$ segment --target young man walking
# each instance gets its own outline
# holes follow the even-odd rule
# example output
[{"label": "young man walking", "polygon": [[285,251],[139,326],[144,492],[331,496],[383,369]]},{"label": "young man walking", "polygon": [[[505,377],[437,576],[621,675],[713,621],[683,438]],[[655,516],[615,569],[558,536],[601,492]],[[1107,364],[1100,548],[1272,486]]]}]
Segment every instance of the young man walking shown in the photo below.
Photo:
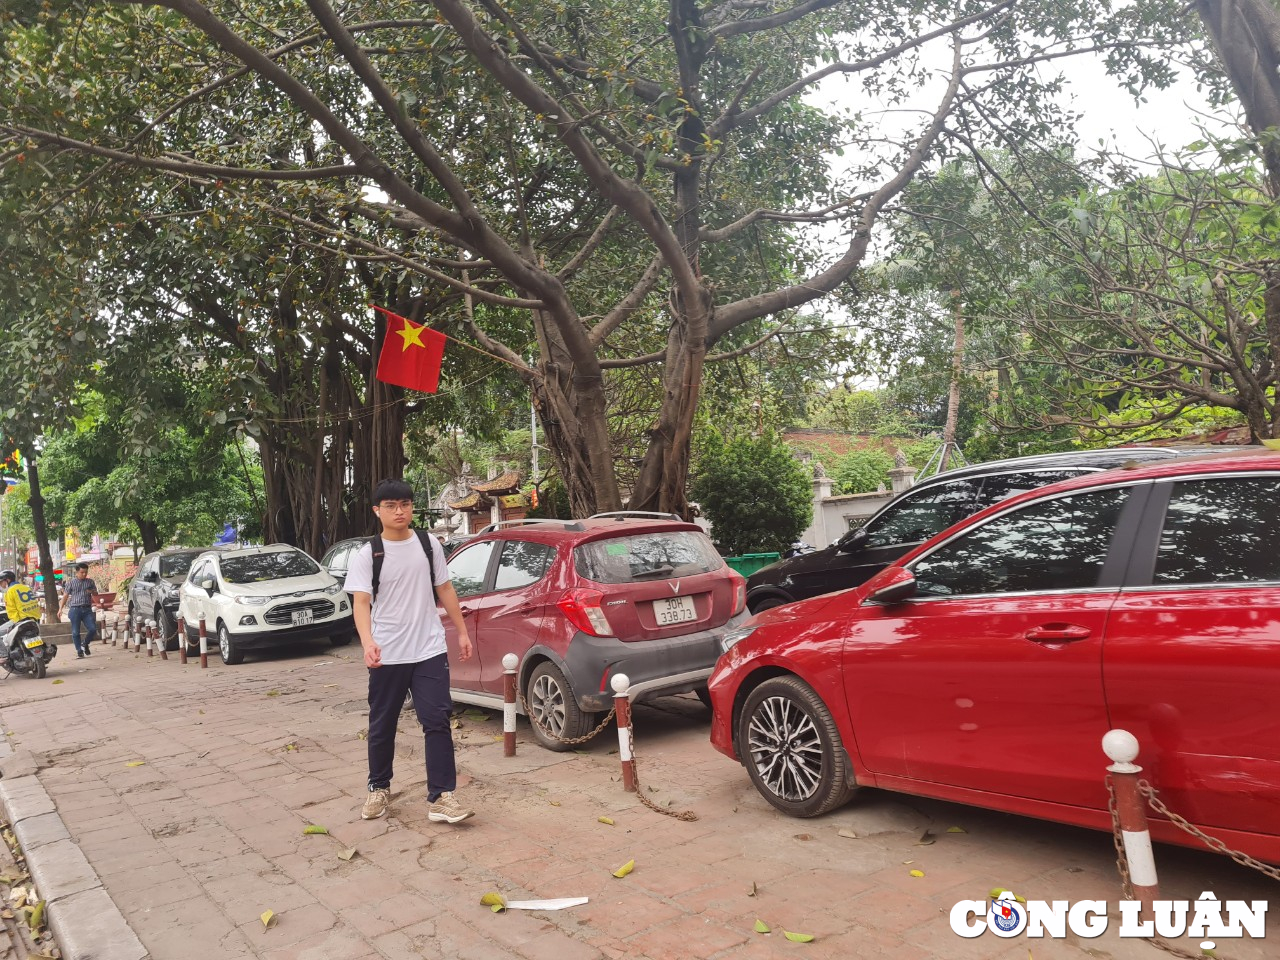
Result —
[{"label": "young man walking", "polygon": [[[82,658],[90,653],[89,644],[96,635],[96,619],[93,612],[92,600],[97,591],[93,580],[88,578],[88,564],[79,562],[75,568],[75,577],[66,583],[61,608],[67,613],[71,626],[72,638],[78,657]],[[81,637],[81,629],[85,630],[83,641]]]},{"label": "young man walking", "polygon": [[392,479],[381,481],[373,493],[373,509],[382,526],[381,536],[357,550],[346,575],[345,590],[353,595],[354,620],[369,671],[368,792],[361,814],[365,820],[383,816],[389,805],[397,721],[408,692],[424,732],[428,793],[428,820],[456,824],[474,815],[455,799],[456,769],[450,715],[452,707],[445,632],[437,610],[436,598],[457,629],[459,660],[466,661],[472,656],[472,646],[442,550],[433,536],[420,537],[410,526],[413,513],[413,490],[404,480]]}]

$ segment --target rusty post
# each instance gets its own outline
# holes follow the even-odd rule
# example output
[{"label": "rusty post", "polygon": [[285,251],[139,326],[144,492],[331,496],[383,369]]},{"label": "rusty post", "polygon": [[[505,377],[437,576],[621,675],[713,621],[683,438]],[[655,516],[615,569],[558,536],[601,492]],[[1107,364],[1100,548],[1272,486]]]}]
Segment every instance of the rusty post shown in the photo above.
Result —
[{"label": "rusty post", "polygon": [[619,753],[622,770],[622,780],[624,791],[636,792],[637,788],[633,752],[632,726],[629,695],[629,678],[624,674],[615,674],[610,681],[614,694],[616,719],[619,741]]},{"label": "rusty post", "polygon": [[1110,774],[1115,797],[1116,810],[1134,898],[1143,903],[1143,916],[1149,916],[1153,904],[1160,896],[1151,839],[1146,814],[1146,804],[1139,786],[1141,767],[1132,762],[1139,754],[1139,742],[1130,732],[1120,729],[1111,729],[1102,738],[1103,751],[1114,762],[1106,768]]},{"label": "rusty post", "polygon": [[503,657],[502,663],[504,670],[504,700],[503,723],[504,757],[516,757],[516,673],[519,660],[515,654],[509,653]]}]

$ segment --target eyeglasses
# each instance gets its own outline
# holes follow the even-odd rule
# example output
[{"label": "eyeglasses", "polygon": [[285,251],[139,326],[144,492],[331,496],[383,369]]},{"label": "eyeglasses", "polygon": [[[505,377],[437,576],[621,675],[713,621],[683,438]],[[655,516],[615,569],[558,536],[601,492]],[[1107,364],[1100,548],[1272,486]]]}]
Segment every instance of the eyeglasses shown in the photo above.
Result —
[{"label": "eyeglasses", "polygon": [[384,502],[379,505],[379,509],[393,514],[404,512],[412,513],[413,509],[413,501],[406,501],[404,502]]}]

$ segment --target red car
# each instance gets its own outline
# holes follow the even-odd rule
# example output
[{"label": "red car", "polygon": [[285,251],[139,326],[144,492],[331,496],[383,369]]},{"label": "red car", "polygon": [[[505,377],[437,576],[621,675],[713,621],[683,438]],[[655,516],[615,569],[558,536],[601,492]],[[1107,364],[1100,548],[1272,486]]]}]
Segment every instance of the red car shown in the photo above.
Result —
[{"label": "red car", "polygon": [[568,741],[590,732],[612,704],[611,677],[620,672],[629,676],[632,702],[691,690],[706,698],[706,682],[722,648],[723,634],[745,620],[745,579],[728,567],[700,528],[668,515],[624,513],[573,521],[513,521],[469,541],[448,558],[448,567],[477,654],[467,662],[458,661],[454,625],[444,616],[449,654],[453,700],[501,709],[504,683],[503,657],[510,653],[519,657],[518,687],[528,705],[533,732],[542,744],[554,750],[570,749]]},{"label": "red car", "polygon": [[[742,762],[759,792],[779,810],[800,817],[820,815],[846,802],[858,786],[873,786],[1109,830],[1102,735],[1113,727],[1131,731],[1142,747],[1137,761],[1170,808],[1237,849],[1280,862],[1280,717],[1271,700],[1280,688],[1280,454],[1259,450],[1146,465],[1089,475],[1022,494],[958,523],[906,555],[860,587],[766,611],[730,634],[709,685],[714,713],[711,741],[718,750]],[[1152,820],[1156,838],[1192,845],[1196,842],[1164,820]]]}]

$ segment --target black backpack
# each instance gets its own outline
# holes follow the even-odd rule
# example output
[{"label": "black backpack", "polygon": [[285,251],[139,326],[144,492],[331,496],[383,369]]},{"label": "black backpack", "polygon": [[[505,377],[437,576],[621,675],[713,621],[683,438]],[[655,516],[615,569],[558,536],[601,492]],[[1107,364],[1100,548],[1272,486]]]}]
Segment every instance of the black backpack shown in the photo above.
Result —
[{"label": "black backpack", "polygon": [[[380,534],[368,538],[372,551],[372,580],[371,603],[375,602],[378,594],[381,569],[385,558],[385,548]],[[433,536],[427,531],[419,529],[414,531],[417,535],[428,560],[433,600],[438,600],[435,581]]]}]

